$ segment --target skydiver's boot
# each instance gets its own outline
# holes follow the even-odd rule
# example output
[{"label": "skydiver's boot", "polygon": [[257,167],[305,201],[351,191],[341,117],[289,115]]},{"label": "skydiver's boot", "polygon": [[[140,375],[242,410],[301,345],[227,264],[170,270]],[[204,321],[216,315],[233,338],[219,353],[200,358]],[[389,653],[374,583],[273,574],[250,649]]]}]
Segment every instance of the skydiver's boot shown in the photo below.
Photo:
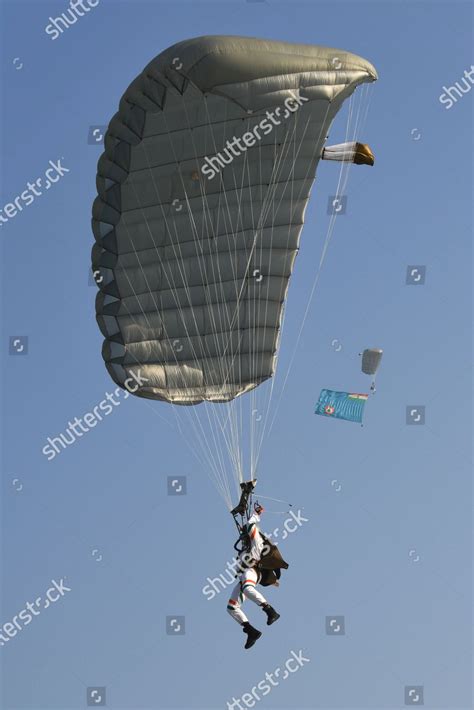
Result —
[{"label": "skydiver's boot", "polygon": [[262,605],[263,610],[267,616],[267,625],[270,625],[277,621],[280,617],[280,616],[273,608],[270,604],[267,603]]},{"label": "skydiver's boot", "polygon": [[242,624],[243,630],[247,635],[247,640],[245,644],[245,649],[251,648],[260,637],[261,637],[262,633],[256,629],[247,621]]}]

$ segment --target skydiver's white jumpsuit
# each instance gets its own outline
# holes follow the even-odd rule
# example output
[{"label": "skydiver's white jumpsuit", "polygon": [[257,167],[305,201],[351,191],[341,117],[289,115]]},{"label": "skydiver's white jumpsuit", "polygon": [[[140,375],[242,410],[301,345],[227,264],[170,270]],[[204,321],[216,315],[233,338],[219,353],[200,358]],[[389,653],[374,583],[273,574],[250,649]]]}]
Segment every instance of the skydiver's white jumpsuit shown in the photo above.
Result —
[{"label": "skydiver's white jumpsuit", "polygon": [[258,525],[260,521],[260,516],[255,512],[248,521],[250,542],[250,551],[243,551],[238,558],[240,567],[243,571],[231,594],[228,604],[227,609],[230,615],[240,624],[247,622],[248,620],[241,608],[242,603],[246,598],[261,606],[267,602],[263,595],[256,589],[256,585],[259,581],[260,575],[254,565],[260,560],[264,544],[259,532]]}]

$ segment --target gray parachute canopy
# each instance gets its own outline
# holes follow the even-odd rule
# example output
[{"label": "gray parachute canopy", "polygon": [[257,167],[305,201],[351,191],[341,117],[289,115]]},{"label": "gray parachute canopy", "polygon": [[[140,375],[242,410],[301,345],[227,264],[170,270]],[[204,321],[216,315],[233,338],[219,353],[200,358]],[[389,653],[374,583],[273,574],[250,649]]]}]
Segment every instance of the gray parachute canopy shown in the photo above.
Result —
[{"label": "gray parachute canopy", "polygon": [[364,350],[362,354],[362,363],[361,368],[363,373],[369,375],[375,375],[377,372],[380,365],[383,354],[383,350],[378,348],[370,348]]},{"label": "gray parachute canopy", "polygon": [[118,113],[112,118],[105,139],[105,151],[98,162],[97,195],[93,208],[93,230],[96,241],[91,255],[99,291],[96,303],[97,320],[104,337],[103,356],[112,379],[121,387],[135,374],[135,395],[181,404],[229,401],[260,384],[274,374],[283,308],[311,188],[331,123],[342,103],[358,85],[378,78],[370,62],[342,50],[242,37],[208,36],[182,41],[158,55],[131,84],[121,99]]}]

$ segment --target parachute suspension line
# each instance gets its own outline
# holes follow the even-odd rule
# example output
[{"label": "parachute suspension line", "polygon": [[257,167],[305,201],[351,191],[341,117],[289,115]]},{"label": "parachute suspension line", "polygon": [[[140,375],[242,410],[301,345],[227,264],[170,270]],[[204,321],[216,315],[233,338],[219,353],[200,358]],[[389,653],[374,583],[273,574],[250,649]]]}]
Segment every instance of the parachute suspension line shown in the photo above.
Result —
[{"label": "parachute suspension line", "polygon": [[[261,298],[262,289],[259,289],[258,293],[259,295],[259,302]],[[254,356],[252,360],[253,366],[254,368],[255,358],[255,353],[253,353]],[[261,160],[261,150],[259,145],[259,157]],[[249,194],[251,199],[251,201],[253,197],[251,191],[249,191]],[[259,237],[259,233],[257,230],[255,237]],[[253,423],[255,419],[251,418],[251,423]],[[262,214],[262,222],[264,222],[264,217]],[[253,201],[251,204],[252,211],[253,209]],[[234,176],[234,184],[235,182],[235,174]],[[252,342],[255,342],[255,338],[254,336],[254,341]],[[234,358],[234,353],[232,353],[232,354]],[[270,207],[271,205],[273,203],[270,203]],[[254,300],[254,305],[255,303],[255,298]],[[268,307],[266,303],[266,308]],[[250,185],[250,181],[249,179],[249,183]],[[260,262],[261,264],[261,260],[260,258]],[[293,182],[292,185],[293,187]],[[253,392],[252,395],[253,397]]]},{"label": "parachute suspension line", "polygon": [[[256,293],[260,294],[260,281],[266,277],[262,275],[261,268],[262,268],[261,257],[262,249],[260,249],[260,259],[257,258],[254,263],[252,289],[253,317],[249,317],[249,322],[253,323],[253,329],[252,336],[249,340],[249,361],[250,373],[249,378],[255,383],[257,373],[255,359],[257,319],[257,311],[259,311],[260,301],[257,306],[256,297]],[[249,431],[249,475],[251,480],[255,479],[255,474],[253,456],[253,448],[255,432],[255,420],[258,415],[258,407],[257,388],[254,388],[250,393],[248,404],[249,409],[248,413]],[[261,146],[259,142],[258,148],[259,166],[260,202],[263,208],[263,188],[261,154]],[[249,187],[249,192],[252,215],[252,224],[256,224],[253,214],[253,200],[252,191]],[[249,313],[251,303],[250,298],[248,298],[248,303]],[[265,221],[263,219],[262,224],[262,234],[264,227]],[[249,172],[248,181],[249,186],[251,184]],[[255,268],[257,259],[258,261],[258,269]],[[247,131],[251,127],[247,124]]]},{"label": "parachute suspension line", "polygon": [[[259,416],[258,409],[258,404],[257,387],[250,392],[248,417],[249,427],[249,474],[252,481],[255,477],[255,472],[253,451],[256,425],[256,420]],[[256,312],[257,308],[255,296],[255,290],[261,291],[257,286],[257,283],[254,279],[253,288],[253,303],[254,307],[253,318],[254,329],[251,344],[249,341],[249,346],[253,345],[250,361],[251,361],[251,379],[255,382],[256,366],[255,368],[256,326]],[[259,169],[259,176],[258,183],[260,186],[260,203],[263,204],[262,163],[262,156],[261,145],[259,142],[258,147]],[[260,258],[259,269],[254,269],[253,274],[254,277],[259,274],[258,278],[264,278],[261,274],[261,249],[260,252]],[[265,222],[262,223],[262,230],[263,232]],[[261,348],[263,352],[264,341]],[[250,195],[252,190],[249,190]]]},{"label": "parachute suspension line", "polygon": [[[254,403],[251,407],[251,415],[254,415],[257,411],[255,403],[256,401],[256,395],[255,390],[252,390],[251,397],[251,401]],[[270,250],[270,256],[271,252],[273,237],[273,231],[275,210],[273,201],[270,205],[274,211],[272,223],[272,236]],[[255,463],[251,464],[251,477],[255,479]],[[253,456],[253,461],[255,461],[254,451],[255,447],[251,442],[251,453]],[[250,421],[253,428],[255,424],[255,417],[251,416]],[[262,289],[258,290],[259,298],[260,303],[261,297]],[[262,223],[266,222],[265,221],[266,215],[262,215]],[[287,239],[287,249],[289,244],[289,231]],[[259,145],[259,157],[261,161],[261,151]],[[293,148],[295,149],[296,145],[296,141],[293,141]],[[266,300],[265,308],[267,311],[268,307],[268,303]],[[293,195],[293,181],[291,181],[292,193]],[[288,184],[291,174],[287,179],[286,183]],[[284,190],[280,201],[280,203],[283,198]],[[266,330],[266,325],[264,325],[264,333]],[[293,166],[295,161],[295,157],[293,160]],[[277,163],[276,158],[275,159],[274,163]],[[303,136],[301,144],[304,138],[304,133]],[[275,137],[275,144],[276,142],[276,135]],[[255,357],[253,361],[255,364]],[[261,257],[260,259],[260,265],[261,263]],[[264,323],[266,320],[264,318]],[[283,158],[283,151],[282,156]],[[288,132],[287,135],[288,138]],[[255,337],[254,340],[255,343]]]},{"label": "parachute suspension line", "polygon": [[[286,132],[285,141],[279,159],[276,158],[276,151],[277,135],[275,132],[274,158],[274,162],[277,167],[279,162],[283,163],[287,158],[292,145],[294,154],[296,147],[296,141],[292,139],[296,131],[296,123],[295,121],[292,132],[290,141],[290,133],[288,129]],[[265,394],[261,387],[259,393],[253,392],[253,400],[251,410],[251,428],[255,432],[256,422],[261,420],[262,416],[259,411],[265,407],[257,406],[258,396]],[[273,211],[271,223],[271,233],[269,251],[269,261],[271,261],[271,257],[273,246],[274,227],[276,211],[275,206],[275,200],[272,198],[269,208],[262,217],[262,223],[266,224],[270,209]],[[251,443],[251,477],[256,478],[256,461],[257,439],[254,434],[254,439]],[[293,166],[284,183],[278,181],[280,185],[284,185],[279,205],[284,196],[288,184],[290,181],[293,193],[293,185],[294,181],[293,177],[295,158],[292,162]],[[266,324],[266,317],[268,309],[269,278],[267,278],[267,297],[265,300],[265,314],[263,330],[263,341],[265,344]],[[260,306],[263,290],[261,287],[258,291],[258,305]],[[258,356],[253,352],[253,364],[254,368]],[[260,265],[262,265],[262,254],[263,248],[260,249]],[[280,289],[280,303],[282,299],[282,289],[284,288],[283,283]],[[287,251],[289,246],[289,232],[287,238]],[[304,137],[304,133],[298,151],[299,153]],[[262,362],[264,354],[264,348],[262,348]],[[253,416],[258,413],[258,418]],[[285,144],[288,143],[288,150]],[[276,194],[276,184],[274,192]]]},{"label": "parachute suspension line", "polygon": [[[227,445],[229,454],[232,459],[233,453],[229,448],[228,442],[225,435],[225,426],[218,419],[217,413],[218,405],[209,407],[208,403],[204,401],[203,405],[205,409],[210,427],[214,433],[213,424],[210,417],[212,417],[220,430]],[[186,199],[188,209],[188,213],[193,232],[197,236],[197,227],[193,215],[186,185],[181,172],[181,167],[179,166],[179,170],[182,184]],[[216,352],[218,352],[217,333],[210,299],[210,295],[207,288],[205,290],[207,303],[213,324],[212,334],[216,345]],[[222,481],[226,483],[226,487],[228,491],[227,480],[225,474],[226,467],[222,456],[220,456],[220,464]],[[208,209],[207,201],[203,193],[203,230],[206,225],[206,206]],[[189,124],[189,120],[187,116],[188,127],[191,138],[196,159],[197,159],[196,148],[194,141],[193,133]],[[206,275],[203,271],[201,261],[199,261],[199,266],[203,282],[206,283]],[[184,100],[183,96],[183,106],[187,117],[186,107]],[[213,432],[214,446],[216,445],[216,436]],[[179,165],[176,154],[175,156],[176,163]],[[214,264],[211,258],[211,266],[214,267]],[[167,126],[168,136],[171,134]],[[173,153],[174,147],[170,140]],[[214,275],[214,281],[218,282]],[[209,239],[209,229],[207,233]],[[165,116],[165,124],[167,125]],[[184,277],[182,282],[185,282]],[[225,305],[225,298],[223,302]],[[192,307],[190,302],[191,311]],[[195,320],[194,312],[193,317]],[[230,491],[229,496],[230,499]]]},{"label": "parachute suspension line", "polygon": [[[261,211],[261,216],[255,232],[255,246],[256,240],[262,231],[268,211],[264,203],[267,201],[272,205],[273,201],[273,196],[272,192],[277,181],[277,173],[279,165],[283,157],[283,153],[289,136],[288,131],[283,144],[282,153],[279,160],[275,158],[273,174],[276,179],[270,179],[268,192],[264,200],[262,200]],[[249,417],[250,427],[250,436],[252,436],[252,430],[255,426],[256,419],[254,415],[257,413],[256,404],[256,393],[254,388],[249,399],[250,409]],[[252,463],[253,445],[251,440],[250,453],[250,478],[255,479],[255,472]],[[251,350],[250,367],[255,374],[255,346]],[[261,258],[262,249],[260,249],[260,259],[254,263],[262,267],[262,256]],[[259,167],[261,175],[261,149],[259,145]],[[257,290],[259,303],[261,299],[262,287]],[[253,213],[253,197],[251,191],[249,191],[251,201],[252,215]],[[263,181],[261,178],[260,183],[260,188],[262,193]],[[255,310],[257,301],[254,297],[253,301]],[[253,344],[256,342],[255,332],[254,330]],[[254,270],[254,276],[261,270]],[[250,298],[248,304],[250,309]]]},{"label": "parachute suspension line", "polygon": [[[264,435],[266,418],[267,418],[274,384],[274,378],[271,378],[271,386],[262,392],[262,398],[267,395],[267,402],[262,405],[265,410],[265,417],[255,452],[253,452],[253,470],[256,471],[258,462],[258,451],[261,445],[261,441]],[[277,208],[273,202],[272,207],[273,211],[272,218],[272,231],[270,251],[270,256],[273,245],[274,227],[276,214],[286,189],[286,184]],[[286,251],[289,251],[290,236],[292,229],[292,221],[290,218],[288,229],[286,244]],[[279,302],[284,301],[284,281],[282,281],[279,292]],[[296,157],[295,153],[296,147],[296,139],[293,143],[293,151],[292,160],[293,170],[296,163]],[[291,213],[293,213],[294,179],[291,183]],[[294,133],[296,134],[298,114],[294,115]],[[301,143],[298,148],[298,152],[303,143],[308,123],[301,139]],[[265,314],[267,314],[268,308],[268,297],[265,306]],[[264,340],[266,333],[266,316],[265,318],[264,335]],[[277,336],[276,349],[278,348],[278,341],[281,335]],[[259,415],[261,419],[263,415]]]},{"label": "parachute suspension line", "polygon": [[[273,170],[273,174],[269,184],[269,189],[262,205],[261,215],[258,226],[254,230],[254,238],[251,250],[247,260],[247,265],[245,274],[238,298],[238,303],[240,303],[241,298],[244,288],[247,284],[247,279],[251,261],[257,242],[258,237],[261,229],[261,225],[264,221],[266,209],[265,201],[269,201],[271,206],[270,198],[274,180],[273,176],[276,172],[276,168],[278,167],[278,162]],[[251,190],[249,190],[250,199],[253,199]],[[232,359],[235,359],[235,353],[232,351]],[[251,208],[253,211],[253,202],[251,202]],[[238,316],[240,315],[238,309],[236,312]],[[235,172],[234,174],[234,184],[235,182]],[[240,214],[240,207],[239,209],[239,216]],[[217,153],[217,147],[215,149]],[[242,186],[241,193],[243,190]],[[225,188],[224,193],[225,195]]]},{"label": "parachute suspension line", "polygon": [[[248,194],[248,200],[250,212],[252,217],[251,222],[255,231],[255,221],[254,214],[253,193],[251,189],[250,168],[247,150],[244,155],[240,188],[240,194],[235,177],[234,162],[232,165],[232,175],[235,187],[236,194],[238,194],[239,211],[238,216],[241,221],[240,229],[245,232],[242,212],[244,188]],[[238,439],[236,443],[239,448],[241,461],[244,462],[244,450],[240,443],[243,441],[244,421],[243,410],[246,400],[239,397],[236,401],[236,407],[238,410]],[[251,321],[250,314],[250,307],[249,288],[250,278],[244,279],[244,289],[248,303],[248,321]],[[249,362],[249,379],[254,381],[252,369],[251,346],[253,340],[249,337],[249,352],[248,356]],[[240,347],[244,334],[242,328],[242,335],[236,345],[236,350],[231,350],[231,363],[233,363]],[[239,386],[242,387],[242,375],[241,360],[239,357]],[[250,263],[253,258],[249,256],[246,243],[244,241],[246,260]],[[237,326],[237,330],[241,332],[240,321],[240,307],[236,312],[238,319]],[[239,482],[243,482],[243,470],[239,472]],[[250,129],[250,117],[246,117],[247,126],[245,128]],[[247,188],[243,187],[247,176]],[[251,401],[253,393],[253,389],[250,394],[249,401]],[[238,222],[236,225],[236,234],[239,230]],[[233,241],[237,247],[237,238]],[[240,305],[240,296],[238,296],[238,302]],[[255,232],[254,238],[258,236]]]},{"label": "parachute suspension line", "polygon": [[[216,419],[215,415],[216,413],[215,409],[208,407],[207,403],[203,403],[204,409],[208,418],[209,426],[212,433],[214,449],[220,450],[220,438],[216,435],[215,428],[211,419],[210,414]],[[188,208],[188,212],[192,226],[193,232],[197,233],[197,229],[194,222],[190,203],[184,181],[182,180]],[[222,452],[219,456],[221,473],[220,473],[219,478],[221,478],[222,484],[228,489],[225,473],[225,467]],[[205,433],[201,425],[201,429],[204,439],[206,439]],[[186,407],[186,414],[191,417],[191,412],[188,412]],[[201,270],[201,276],[202,274],[202,267],[199,261],[199,266]],[[222,430],[222,425],[218,421],[218,425]],[[230,492],[228,492],[228,499],[230,502]],[[211,448],[209,441],[208,444],[207,442],[208,448]],[[186,283],[184,277],[182,282]],[[193,313],[193,317],[195,321],[194,311]]]},{"label": "parachute suspension line", "polygon": [[[285,195],[289,183],[291,187],[291,212],[293,212],[294,182],[294,172],[297,156],[301,150],[310,120],[308,119],[305,129],[301,137],[299,146],[294,138],[297,134],[298,118],[298,114],[294,113],[293,120],[292,139],[289,143],[288,148],[284,157],[285,162],[288,159],[291,148],[293,153],[291,163],[292,167],[286,179],[278,205],[272,200],[270,207],[272,211],[270,247],[269,249],[270,253],[269,262],[271,258],[273,248],[274,228],[277,211]],[[259,431],[259,437],[252,449],[253,462],[252,463],[252,476],[255,477],[257,462],[257,454],[262,434]],[[268,307],[269,282],[268,280],[267,295],[265,302],[265,311],[263,340],[265,342]],[[269,409],[265,405],[264,396],[271,397],[271,391],[267,396],[268,386],[259,393],[263,400],[261,410]],[[293,226],[290,219],[286,241],[286,251],[289,252],[289,244],[292,227]],[[284,280],[282,280],[279,292],[279,302],[284,301]],[[277,137],[275,134],[275,155],[276,153],[276,141]],[[260,421],[263,417],[259,412]],[[263,362],[263,348],[262,350],[262,364]],[[263,293],[260,289],[259,296]],[[268,213],[265,216],[265,222],[267,217]],[[278,339],[276,346],[278,348]],[[271,384],[273,386],[273,377]]]},{"label": "parachute suspension line", "polygon": [[[259,235],[259,230],[258,227],[256,231],[255,229],[254,244],[251,246],[253,247],[249,258],[248,259],[247,274],[248,272],[253,250],[254,252],[256,241]],[[262,209],[262,215],[261,222],[263,223],[264,219],[265,211],[266,210]],[[223,193],[227,203],[227,197],[225,189],[224,189]],[[273,180],[270,180],[269,187],[272,187]],[[232,359],[235,359],[235,354],[232,350]],[[231,405],[230,410],[235,409],[235,405]],[[243,478],[241,472],[239,472],[239,479]],[[252,200],[252,193],[249,189],[249,195]],[[271,192],[271,190],[268,190],[267,200]],[[239,402],[240,413],[243,412]],[[238,303],[240,303],[240,298],[241,294],[239,294]],[[237,316],[240,316],[239,310],[237,310]],[[234,175],[234,184],[235,182],[235,173],[233,169]],[[265,203],[264,201],[262,207],[265,208]],[[244,285],[246,284],[246,280],[244,278]],[[243,193],[243,183],[241,191]],[[242,419],[242,415],[240,418],[240,424]],[[251,208],[253,209],[253,204],[251,204]],[[239,208],[239,217],[240,215],[240,206]],[[239,435],[236,435],[237,440]],[[217,153],[217,146],[215,149]],[[244,291],[241,289],[241,293]],[[275,169],[273,172],[276,173]],[[270,206],[272,204],[270,201]],[[238,459],[241,461],[241,458]],[[222,182],[222,175],[221,180]],[[246,160],[246,155],[245,158]],[[240,204],[241,206],[241,201]],[[255,224],[255,219],[254,222]],[[224,380],[225,382],[225,377]]]},{"label": "parachute suspension line", "polygon": [[[320,259],[308,300],[292,353],[270,424],[267,435],[271,433],[278,413],[282,398],[296,354],[304,327],[306,322],[316,288],[318,284],[331,239],[333,234],[337,213],[335,209],[331,216],[324,241]],[[342,163],[339,172],[336,196],[343,194],[347,184],[351,163]],[[349,99],[349,108],[348,117],[346,125],[346,141],[349,141],[349,133],[353,114],[354,94]],[[359,130],[361,107],[359,106],[353,131],[354,137]],[[362,91],[362,97],[366,104],[367,91]],[[364,85],[361,89],[367,89]],[[367,117],[367,109],[364,116]],[[260,448],[259,457],[261,452]]]},{"label": "parachute suspension line", "polygon": [[[250,479],[256,479],[257,424],[261,419],[259,399],[263,394],[262,388],[255,388],[251,393],[249,404],[250,408],[249,414],[250,430],[249,450],[250,454]],[[261,312],[262,294],[266,284],[265,313],[263,320],[263,332],[262,336],[261,361],[262,366],[265,352],[267,325],[268,302],[271,274],[262,274],[261,270],[263,266],[263,243],[261,243],[258,264],[260,268],[255,271],[259,273],[259,279],[263,279],[264,283],[257,288],[257,279],[254,285],[254,293],[258,295],[258,302],[254,296],[254,329],[256,328],[256,311]],[[274,131],[273,160],[274,166],[278,169],[279,164],[283,164],[286,158],[285,151],[287,142],[289,149],[294,143],[293,139],[295,132],[294,128],[292,133],[287,129],[285,133],[285,137],[279,159],[277,155],[278,132]],[[268,262],[271,263],[272,257],[274,232],[275,214],[274,202],[272,198],[268,210],[262,216],[261,221],[262,225],[261,230],[266,228],[268,213],[272,210],[271,229]],[[256,351],[257,338],[254,330],[251,364],[253,372],[256,374],[258,370],[258,355]],[[262,151],[259,143],[259,166],[260,176],[262,173]],[[275,181],[275,193],[277,188],[277,183],[281,184],[277,175]],[[255,376],[251,379],[256,380]]]},{"label": "parachute suspension line", "polygon": [[[238,398],[225,406],[229,408],[232,417],[231,421],[232,425],[232,436],[234,444],[238,452],[238,461],[239,465],[236,471],[236,482],[243,481],[242,462],[242,453],[240,449],[239,442],[241,440],[242,424],[242,412],[241,403]],[[238,199],[239,208],[237,216],[237,222],[234,227],[235,233],[238,232],[242,201]],[[236,313],[239,325],[240,321],[240,294],[237,294]],[[225,189],[224,176],[220,176],[227,207],[228,205],[227,194]],[[232,345],[232,339],[230,339],[231,365],[236,357]],[[238,198],[238,190],[235,177],[235,171],[233,167],[232,170],[236,194]],[[242,381],[242,376],[239,359],[239,384],[241,387]],[[237,244],[234,236],[234,256],[237,257]],[[215,152],[217,153],[217,148],[213,132],[212,134]],[[237,292],[237,277],[233,269],[234,280]],[[244,172],[242,172],[242,178],[241,195],[243,191]],[[247,154],[244,155],[244,168],[247,161]],[[208,114],[208,122],[212,130],[212,124]],[[223,384],[227,381],[227,376],[222,377]],[[224,352],[228,349],[228,344]]]},{"label": "parachute suspension line", "polygon": [[[233,409],[235,408],[233,407],[235,406],[231,405],[231,412],[232,410]],[[188,205],[190,209],[190,205],[188,200]],[[213,408],[213,412],[215,412],[215,408]],[[185,185],[183,186],[185,190],[186,191]],[[191,210],[190,211],[191,213]]]},{"label": "parachute suspension line", "polygon": [[[234,401],[222,407],[229,410],[230,431],[232,444],[235,453],[233,457],[234,461],[234,469],[236,472],[236,480],[242,480],[242,459],[239,444],[239,439],[237,405]],[[222,371],[222,381],[224,386],[227,381],[227,377]],[[219,273],[219,281],[221,284],[221,291],[223,279],[220,273],[220,268],[218,263]],[[231,353],[234,360],[234,355],[232,347],[232,339],[230,339],[231,349]],[[236,283],[236,275],[232,263],[232,268],[234,279]],[[228,206],[227,197],[224,188],[224,193],[227,206]],[[234,239],[234,252],[236,255],[236,243]],[[239,224],[235,224],[234,230],[237,231]],[[241,386],[241,374],[238,381]],[[240,301],[237,298],[237,309]],[[223,184],[223,178],[221,175],[221,181]],[[230,217],[230,210],[228,207],[229,217]],[[227,113],[227,103],[226,105],[226,115]],[[238,317],[240,312],[237,310]],[[235,173],[234,175],[234,184],[235,182]],[[240,207],[239,211],[238,218],[240,214]],[[229,316],[227,321],[230,322]],[[212,123],[210,125],[212,131]],[[225,305],[225,297],[223,301]]]},{"label": "parachute suspension line", "polygon": [[[223,406],[229,410],[229,418],[231,422],[231,433],[233,445],[238,453],[237,459],[239,464],[236,468],[236,482],[243,480],[242,465],[242,455],[240,449],[239,442],[241,439],[241,430],[239,433],[239,423],[242,424],[241,410],[239,398]],[[236,233],[239,227],[238,223],[241,210],[241,200],[239,206],[239,211],[237,217],[237,224],[233,227]],[[239,312],[240,300],[238,296],[236,314],[240,321],[240,310]],[[226,203],[228,206],[227,196],[224,183],[223,176],[220,177],[224,187],[223,194],[225,195]],[[232,345],[232,338],[230,341],[232,359],[231,363],[233,363],[235,356]],[[241,387],[242,379],[239,359],[239,384]],[[236,257],[236,242],[234,238],[234,253]],[[224,385],[227,380],[227,375],[222,377]],[[233,270],[235,285],[237,282],[235,271]],[[235,172],[233,168],[234,185],[236,185],[235,176]],[[244,157],[244,166],[247,159],[247,154]],[[209,120],[210,127],[212,131],[212,125]],[[243,172],[242,180],[245,177]],[[238,191],[236,186],[236,194]],[[222,284],[222,276],[220,280]],[[240,430],[243,428],[240,425]],[[213,136],[215,146],[214,134]],[[217,153],[217,146],[215,150]],[[226,350],[228,349],[228,343]]]},{"label": "parachute suspension line", "polygon": [[[236,443],[238,448],[239,435],[238,437],[238,430],[237,432],[234,426],[232,432],[233,438]],[[239,474],[239,479],[242,480],[241,465],[241,458],[240,455],[238,460]],[[231,414],[235,410],[235,406],[232,402],[229,407]],[[233,359],[236,357],[232,351]],[[234,175],[234,184],[235,182],[235,173]],[[223,278],[220,278],[221,283]],[[226,378],[223,378],[224,383]],[[237,316],[239,313],[237,310]],[[215,411],[215,408],[212,409]],[[240,215],[240,208],[239,213]],[[217,152],[217,147],[216,150]],[[225,195],[225,190],[224,193]],[[251,191],[250,194],[251,196]]]},{"label": "parachute suspension line", "polygon": [[[309,177],[314,181],[312,175],[313,165],[318,156],[317,154],[322,141],[322,133],[325,126],[330,107],[329,101],[328,103],[325,114],[321,122],[318,137],[314,142],[314,147],[312,157],[301,185],[296,198],[297,203],[301,197],[301,193]],[[272,380],[266,408],[264,424],[262,430],[257,453],[257,464],[259,459],[267,429],[269,418],[272,399],[275,385],[276,377],[273,377]],[[293,224],[294,206],[293,208],[294,196],[292,189],[291,204],[291,216],[288,229],[287,242],[287,248],[288,248],[291,231]],[[286,314],[286,309],[283,307],[279,339],[281,339],[284,327]],[[311,113],[303,133],[302,140],[303,142],[311,117]],[[293,165],[296,163],[297,155],[293,156]],[[280,301],[283,299],[284,295],[280,289]],[[298,120],[298,114],[295,114],[295,121]]]},{"label": "parachute suspension line", "polygon": [[[240,416],[239,415],[240,435],[242,432],[242,402],[239,399],[235,400],[235,405],[232,405],[233,408],[238,407]],[[243,183],[245,175],[245,169],[247,166],[247,154],[244,157],[244,170],[242,174],[241,194],[243,194]],[[251,202],[250,206],[253,215],[253,196],[251,191],[248,187],[248,189]],[[239,210],[238,217],[240,217],[242,201],[242,197],[240,195],[239,200]],[[235,358],[236,354],[232,349],[231,353],[232,363]],[[235,174],[234,168],[232,169],[234,181],[234,185],[236,185]],[[240,312],[238,309],[236,313],[240,322]],[[239,471],[239,480],[242,480],[242,473]],[[237,299],[238,305],[240,302],[240,293]],[[241,371],[239,366],[240,376],[240,380],[239,384],[241,384]],[[237,446],[239,439],[237,433]],[[236,232],[238,229],[238,223],[236,226]],[[258,232],[254,235],[258,237]],[[236,187],[236,193],[238,190],[237,185]],[[244,285],[247,283],[244,279]],[[240,346],[240,341],[237,345]],[[217,147],[215,149],[217,153]],[[240,292],[243,292],[242,288]],[[251,256],[248,260],[250,261]],[[250,179],[249,184],[250,186]]]},{"label": "parachute suspension line", "polygon": [[[335,224],[335,219],[338,214],[334,211],[330,219],[319,262],[307,303],[290,360],[283,382],[277,402],[269,428],[268,435],[271,433],[281,402],[282,398],[291,370],[310,308],[314,293],[318,284],[330,241],[331,240]],[[346,163],[341,163],[336,194],[340,195],[341,176],[346,167]]]},{"label": "parachute suspension line", "polygon": [[[291,205],[293,208],[293,198],[294,178],[294,168],[296,161],[295,153],[296,149],[296,140],[292,139],[296,135],[297,123],[297,114],[295,114],[291,140],[284,158],[286,161],[292,146],[293,148],[292,170],[287,176],[286,182],[283,188],[278,206],[275,205],[274,199],[269,207],[272,211],[269,263],[270,262],[273,248],[274,230],[275,221],[278,208],[285,194],[289,181],[291,185]],[[255,394],[255,399],[257,402],[259,395],[262,399],[262,407],[257,407],[256,403],[253,405],[252,414],[257,413],[259,417],[252,417],[252,424],[255,429],[257,421],[263,418],[260,409],[266,409],[264,397],[268,391],[268,386]],[[251,471],[252,477],[256,477],[257,461],[257,454],[260,443],[261,432],[252,443],[251,450],[252,456]],[[264,344],[266,340],[267,325],[266,327],[269,300],[268,302],[269,287],[270,283],[268,278],[267,295],[265,299],[265,311],[263,337]],[[286,251],[288,252],[292,224],[290,219],[286,243]],[[279,301],[283,301],[284,280],[282,280],[279,295]],[[304,140],[305,131],[302,136],[298,153]],[[277,136],[275,133],[275,140],[274,153],[276,157],[276,146]],[[259,290],[259,306],[262,290]],[[262,348],[262,364],[264,355],[264,348]],[[265,222],[268,215],[265,215]]]}]

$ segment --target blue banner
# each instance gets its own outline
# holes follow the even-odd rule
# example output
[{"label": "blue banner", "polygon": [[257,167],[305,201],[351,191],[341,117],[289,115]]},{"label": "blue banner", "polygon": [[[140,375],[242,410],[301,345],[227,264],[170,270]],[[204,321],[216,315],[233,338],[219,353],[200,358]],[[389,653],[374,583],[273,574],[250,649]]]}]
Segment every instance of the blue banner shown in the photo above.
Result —
[{"label": "blue banner", "polygon": [[315,413],[319,415],[361,423],[365,404],[368,398],[368,394],[351,393],[322,389],[316,406]]}]

